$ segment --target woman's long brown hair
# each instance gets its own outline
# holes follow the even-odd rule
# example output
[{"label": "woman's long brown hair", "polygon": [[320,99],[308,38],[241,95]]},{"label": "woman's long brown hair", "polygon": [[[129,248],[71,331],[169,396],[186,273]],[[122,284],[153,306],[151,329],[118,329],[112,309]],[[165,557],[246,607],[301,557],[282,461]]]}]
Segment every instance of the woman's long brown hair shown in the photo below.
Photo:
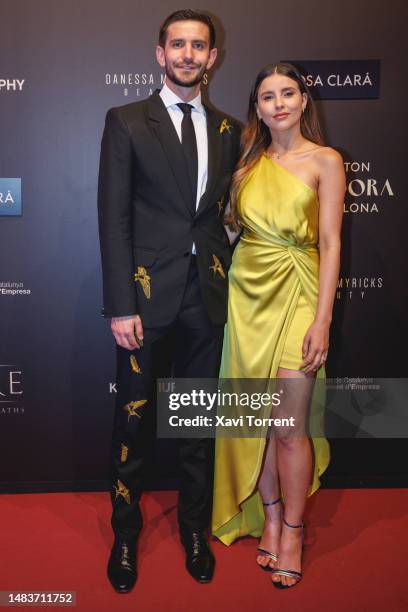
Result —
[{"label": "woman's long brown hair", "polygon": [[247,118],[247,123],[242,131],[241,140],[241,153],[237,168],[233,175],[231,191],[231,211],[225,221],[235,229],[239,228],[239,217],[237,207],[238,196],[242,183],[261,156],[271,144],[271,136],[270,131],[263,121],[258,118],[256,110],[259,88],[264,79],[274,74],[284,75],[296,82],[301,93],[307,93],[307,105],[301,117],[300,127],[303,137],[317,144],[322,145],[323,141],[314,102],[305,81],[297,68],[290,63],[278,63],[265,66],[257,76],[250,94]]}]

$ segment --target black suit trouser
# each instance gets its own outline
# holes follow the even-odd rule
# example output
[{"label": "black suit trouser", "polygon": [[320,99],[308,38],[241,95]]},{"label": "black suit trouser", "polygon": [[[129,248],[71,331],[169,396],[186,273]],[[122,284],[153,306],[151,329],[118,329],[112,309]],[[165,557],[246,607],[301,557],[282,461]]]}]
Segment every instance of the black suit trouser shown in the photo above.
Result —
[{"label": "black suit trouser", "polygon": [[[214,378],[218,377],[223,335],[223,326],[216,326],[210,320],[202,300],[195,256],[191,256],[191,262],[185,289],[177,319],[168,326],[157,328],[144,328],[144,340],[142,348],[130,351],[117,346],[117,394],[112,445],[112,526],[115,533],[128,538],[137,536],[142,527],[142,517],[139,504],[146,471],[149,465],[155,442],[156,407],[155,402],[155,378],[163,349],[163,343],[170,344],[173,376],[177,378]],[[180,486],[178,508],[178,520],[181,531],[194,531],[207,529],[211,513],[213,480],[214,441],[210,439],[178,439]]]}]

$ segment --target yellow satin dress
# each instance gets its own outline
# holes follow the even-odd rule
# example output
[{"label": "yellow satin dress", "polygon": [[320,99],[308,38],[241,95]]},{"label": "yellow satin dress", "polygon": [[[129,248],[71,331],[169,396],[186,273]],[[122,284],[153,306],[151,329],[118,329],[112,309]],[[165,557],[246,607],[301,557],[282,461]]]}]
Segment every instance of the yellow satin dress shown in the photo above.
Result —
[{"label": "yellow satin dress", "polygon": [[[275,378],[279,367],[298,370],[302,362],[301,349],[305,333],[315,317],[318,296],[319,266],[318,238],[319,206],[317,192],[264,153],[243,183],[238,200],[238,209],[243,231],[235,251],[229,274],[229,296],[228,321],[225,329],[220,378]],[[257,488],[266,444],[265,438],[220,438],[216,440],[214,495],[212,526],[213,534],[226,544],[230,544],[238,537],[249,535],[259,537],[262,533],[264,518],[262,502]],[[309,494],[313,493],[320,485],[319,477],[329,465],[329,442],[323,437],[317,437],[313,439],[314,459],[314,472]],[[317,398],[311,401],[311,421],[322,422],[325,403]],[[325,374],[322,367],[317,374],[317,378],[324,378]]]}]

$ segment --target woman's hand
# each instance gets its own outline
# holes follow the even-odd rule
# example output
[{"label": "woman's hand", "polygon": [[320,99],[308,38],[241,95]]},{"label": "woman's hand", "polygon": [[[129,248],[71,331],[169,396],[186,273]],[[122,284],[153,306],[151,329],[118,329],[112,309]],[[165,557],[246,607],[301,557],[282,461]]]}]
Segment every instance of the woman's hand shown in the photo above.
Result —
[{"label": "woman's hand", "polygon": [[305,374],[318,371],[317,370],[326,362],[329,345],[329,323],[319,322],[315,320],[309,328],[304,338],[302,349],[303,362],[300,368]]}]

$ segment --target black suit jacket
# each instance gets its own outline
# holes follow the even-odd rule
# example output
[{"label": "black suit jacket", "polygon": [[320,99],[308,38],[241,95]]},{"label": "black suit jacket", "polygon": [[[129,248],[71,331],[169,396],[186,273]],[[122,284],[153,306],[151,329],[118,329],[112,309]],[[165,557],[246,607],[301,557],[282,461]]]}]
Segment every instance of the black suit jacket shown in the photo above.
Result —
[{"label": "black suit jacket", "polygon": [[167,325],[176,317],[184,291],[190,262],[192,243],[196,246],[198,268],[202,297],[211,320],[216,324],[225,324],[227,312],[227,273],[231,260],[230,245],[222,223],[223,210],[227,202],[231,176],[239,156],[240,125],[236,120],[206,106],[208,143],[208,175],[207,186],[196,211],[191,207],[192,196],[182,146],[167,110],[157,91],[149,99],[108,110],[101,148],[98,197],[100,240],[102,260],[104,305],[103,314],[108,317],[140,314],[144,326],[151,327]]}]

